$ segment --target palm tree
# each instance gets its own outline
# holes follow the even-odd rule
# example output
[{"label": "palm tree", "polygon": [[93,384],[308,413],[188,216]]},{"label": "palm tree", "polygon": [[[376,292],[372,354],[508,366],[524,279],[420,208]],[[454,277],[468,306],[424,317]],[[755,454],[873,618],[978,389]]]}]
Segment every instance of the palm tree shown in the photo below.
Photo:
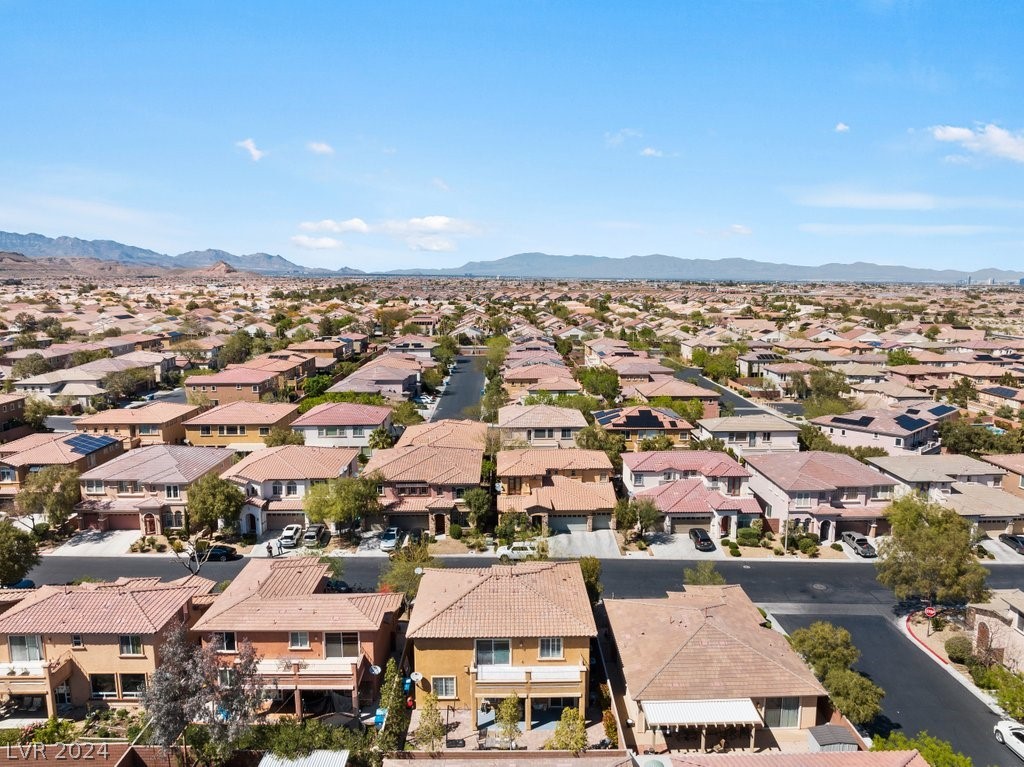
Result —
[{"label": "palm tree", "polygon": [[395,441],[393,436],[389,430],[382,426],[374,430],[369,437],[368,445],[372,450],[387,449],[393,446]]}]

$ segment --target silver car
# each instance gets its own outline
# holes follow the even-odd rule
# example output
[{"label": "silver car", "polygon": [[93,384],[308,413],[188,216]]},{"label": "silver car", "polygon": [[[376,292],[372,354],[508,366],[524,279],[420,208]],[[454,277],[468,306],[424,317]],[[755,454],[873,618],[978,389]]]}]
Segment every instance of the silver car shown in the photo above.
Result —
[{"label": "silver car", "polygon": [[844,543],[850,546],[857,555],[864,558],[872,558],[877,556],[877,551],[864,535],[848,531],[843,533],[841,537]]}]

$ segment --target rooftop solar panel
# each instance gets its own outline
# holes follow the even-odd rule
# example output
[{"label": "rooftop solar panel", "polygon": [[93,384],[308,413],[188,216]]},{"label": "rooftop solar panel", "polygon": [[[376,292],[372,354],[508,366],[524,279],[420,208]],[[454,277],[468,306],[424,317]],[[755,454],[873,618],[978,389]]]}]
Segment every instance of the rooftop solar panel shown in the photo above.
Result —
[{"label": "rooftop solar panel", "polygon": [[98,435],[90,435],[82,434],[67,439],[66,444],[75,452],[84,455],[89,454],[112,444],[118,440],[110,436]]}]

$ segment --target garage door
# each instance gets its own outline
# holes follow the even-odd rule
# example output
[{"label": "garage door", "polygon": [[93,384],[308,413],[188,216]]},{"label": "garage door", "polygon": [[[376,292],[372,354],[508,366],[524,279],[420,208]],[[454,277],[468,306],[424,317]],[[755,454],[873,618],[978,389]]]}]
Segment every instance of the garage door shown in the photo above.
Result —
[{"label": "garage door", "polygon": [[267,512],[266,517],[268,529],[275,530],[280,530],[289,525],[294,524],[299,525],[304,527],[306,522],[305,516],[303,512],[287,511],[289,512]]},{"label": "garage door", "polygon": [[139,512],[121,513],[115,513],[105,512],[102,516],[106,517],[106,526],[108,530],[140,530]]},{"label": "garage door", "polygon": [[671,534],[688,534],[689,530],[696,528],[710,529],[710,517],[706,519],[702,519],[691,517],[671,517]]},{"label": "garage door", "polygon": [[609,530],[612,526],[611,521],[613,517],[609,514],[595,514],[593,518],[593,530]]},{"label": "garage door", "polygon": [[586,532],[588,529],[588,516],[561,516],[551,515],[548,520],[548,527],[550,532],[559,533]]},{"label": "garage door", "polygon": [[428,530],[429,526],[428,514],[391,514],[389,518],[390,525],[397,527],[401,530],[406,531],[410,531],[414,529],[424,530]]},{"label": "garage door", "polygon": [[838,520],[836,528],[836,540],[840,537],[843,532],[853,532],[862,535],[870,535],[871,522],[867,520]]},{"label": "garage door", "polygon": [[1009,520],[995,520],[983,519],[978,521],[977,525],[979,529],[989,534],[989,536],[994,538],[1005,532]]}]

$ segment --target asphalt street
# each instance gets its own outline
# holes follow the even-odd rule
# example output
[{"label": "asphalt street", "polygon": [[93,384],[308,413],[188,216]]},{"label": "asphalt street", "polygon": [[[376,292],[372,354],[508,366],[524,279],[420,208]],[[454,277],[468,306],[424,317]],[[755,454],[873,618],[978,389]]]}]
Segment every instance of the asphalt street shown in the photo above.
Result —
[{"label": "asphalt street", "polygon": [[460,419],[468,417],[464,410],[480,403],[484,379],[485,358],[481,356],[463,356],[458,358],[458,362],[446,388],[437,405],[432,421],[447,419]]},{"label": "asphalt street", "polygon": [[731,405],[736,416],[762,414],[768,412],[758,407],[729,389],[718,384],[702,375],[699,368],[682,368],[675,373],[676,378],[694,383],[703,387],[719,392],[722,396],[722,401]]}]

